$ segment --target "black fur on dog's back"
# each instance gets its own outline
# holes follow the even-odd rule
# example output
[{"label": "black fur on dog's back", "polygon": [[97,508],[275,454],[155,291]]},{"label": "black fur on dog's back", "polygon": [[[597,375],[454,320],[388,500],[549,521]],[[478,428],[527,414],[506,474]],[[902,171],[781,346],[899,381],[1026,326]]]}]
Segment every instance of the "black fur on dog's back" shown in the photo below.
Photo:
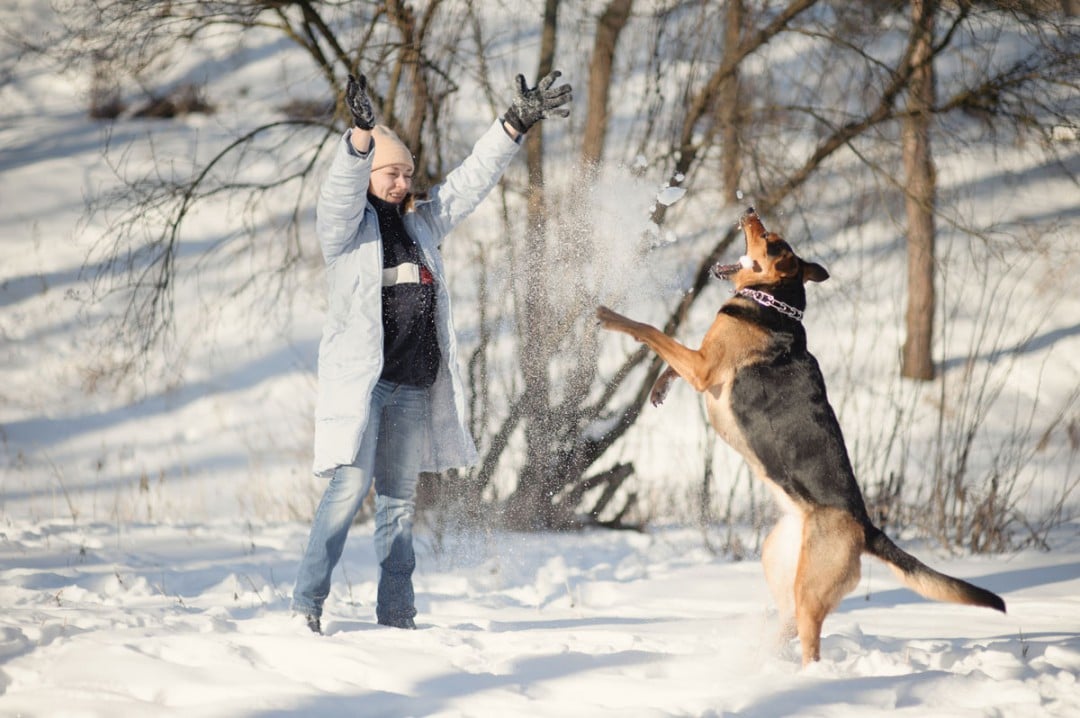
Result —
[{"label": "black fur on dog's back", "polygon": [[736,374],[732,387],[732,410],[751,449],[763,465],[769,478],[794,499],[811,505],[842,508],[863,524],[869,524],[866,508],[849,459],[839,423],[828,400],[825,383],[816,359],[807,349],[805,328],[800,323],[759,305],[748,306],[727,304],[722,311],[770,328],[770,346],[760,362],[745,367]]}]

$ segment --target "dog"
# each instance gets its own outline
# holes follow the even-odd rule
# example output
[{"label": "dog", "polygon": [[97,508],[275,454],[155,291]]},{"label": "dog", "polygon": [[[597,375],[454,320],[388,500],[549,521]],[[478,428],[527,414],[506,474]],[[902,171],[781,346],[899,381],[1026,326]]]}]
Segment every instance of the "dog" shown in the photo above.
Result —
[{"label": "dog", "polygon": [[806,305],[805,283],[825,281],[830,276],[822,265],[799,258],[783,238],[766,230],[752,207],[739,218],[747,251],[738,264],[716,264],[712,274],[734,283],[734,296],[723,304],[697,350],[689,348],[650,325],[631,320],[601,305],[596,311],[601,328],[628,334],[654,350],[669,366],[655,382],[650,398],[654,406],[662,402],[673,380],[680,377],[704,395],[709,420],[716,433],[744,457],[755,475],[771,489],[782,509],[782,517],[766,538],[761,555],[767,582],[778,607],[784,639],[799,637],[803,666],[819,660],[822,623],[859,581],[862,553],[868,553],[885,562],[906,586],[929,599],[986,607],[1005,612],[1005,602],[994,593],[933,570],[897,546],[870,519],[848,455],[841,429],[827,396],[825,382],[815,357],[808,351],[806,333],[801,321]]}]

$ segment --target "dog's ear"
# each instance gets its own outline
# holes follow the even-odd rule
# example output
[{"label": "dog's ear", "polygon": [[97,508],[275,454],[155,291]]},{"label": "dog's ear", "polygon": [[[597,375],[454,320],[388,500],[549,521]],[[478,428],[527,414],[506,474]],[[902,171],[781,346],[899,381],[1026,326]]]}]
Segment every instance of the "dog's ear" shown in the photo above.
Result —
[{"label": "dog's ear", "polygon": [[802,261],[803,273],[803,281],[823,282],[828,279],[830,275],[824,267],[816,263]]}]

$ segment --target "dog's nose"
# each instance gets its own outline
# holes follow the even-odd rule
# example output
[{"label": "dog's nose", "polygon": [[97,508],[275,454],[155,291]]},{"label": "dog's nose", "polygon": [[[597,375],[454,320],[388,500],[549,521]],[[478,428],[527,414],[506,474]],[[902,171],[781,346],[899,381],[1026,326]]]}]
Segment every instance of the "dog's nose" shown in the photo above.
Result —
[{"label": "dog's nose", "polygon": [[745,228],[745,223],[752,218],[756,217],[756,212],[753,206],[749,206],[740,217],[737,225],[741,228]]}]

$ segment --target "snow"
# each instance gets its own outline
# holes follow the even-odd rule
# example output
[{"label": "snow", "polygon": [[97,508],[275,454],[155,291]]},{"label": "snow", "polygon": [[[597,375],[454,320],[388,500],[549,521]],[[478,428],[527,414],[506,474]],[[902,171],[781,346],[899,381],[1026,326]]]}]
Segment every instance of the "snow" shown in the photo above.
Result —
[{"label": "snow", "polygon": [[[165,122],[126,120],[110,127],[85,120],[85,75],[43,67],[0,86],[0,395],[0,716],[560,716],[1077,716],[1080,707],[1080,524],[1070,520],[1045,535],[1045,547],[976,557],[908,537],[901,543],[932,566],[1002,594],[1008,614],[929,602],[899,586],[885,567],[866,558],[860,585],[825,622],[821,663],[802,669],[796,642],[778,642],[775,614],[755,551],[761,534],[740,524],[732,528],[748,559],[708,550],[724,541],[727,523],[697,529],[676,510],[695,489],[711,434],[701,426],[697,397],[680,383],[661,409],[648,408],[622,448],[638,465],[643,499],[656,516],[645,533],[593,531],[545,536],[418,526],[417,632],[380,628],[374,620],[375,574],[370,521],[354,527],[327,601],[323,636],[314,636],[288,611],[289,595],[320,484],[309,475],[314,356],[322,315],[321,266],[301,263],[289,308],[271,296],[220,305],[206,302],[233,277],[265,271],[274,254],[214,255],[222,206],[193,215],[194,250],[180,261],[203,264],[200,276],[176,288],[184,357],[161,357],[139,387],[108,385],[91,363],[118,355],[95,332],[119,305],[83,303],[91,288],[81,268],[105,219],[84,215],[84,200],[114,180],[102,151],[107,143],[149,167],[154,153],[177,164],[208,153],[252,115],[280,105],[278,94],[320,84],[270,42],[241,62],[219,47],[220,63],[188,57],[174,71],[228,67],[212,97],[244,96],[243,109],[223,102],[217,115]],[[1000,379],[1003,399],[987,422],[998,437],[1030,410],[1049,440],[1017,498],[1036,516],[1045,515],[1078,474],[1063,434],[1071,414],[1052,424],[1058,401],[1080,386],[1080,296],[1046,289],[1070,285],[1080,266],[1068,249],[1078,227],[1076,187],[1019,147],[940,166],[944,193],[1003,228],[1049,217],[1061,249],[1011,266],[998,293],[956,282],[942,295],[960,330],[944,355]],[[810,257],[827,261],[836,279],[810,291],[809,333],[858,464],[877,467],[889,454],[873,442],[903,423],[902,443],[927,446],[926,406],[949,399],[944,388],[922,391],[895,379],[896,318],[904,255],[891,251],[897,229],[881,217],[851,228],[826,223]],[[594,205],[611,234],[585,246],[611,253],[604,290],[634,304],[633,316],[654,320],[699,258],[701,228],[663,229],[664,260],[640,269],[615,250],[640,237],[651,202],[705,205],[717,225],[731,225],[693,189],[631,182],[607,166]],[[993,353],[967,339],[985,304],[1010,321]],[[742,460],[718,448],[713,464],[721,491],[746,483]],[[703,299],[689,332],[706,327],[717,302]],[[19,8],[46,23],[42,3],[21,0]],[[600,364],[616,366],[623,354],[612,351]],[[650,167],[640,155],[627,171]],[[268,159],[253,171],[274,172]]]},{"label": "snow", "polygon": [[860,715],[1076,715],[1080,707],[1080,539],[1066,536],[1063,550],[998,557],[938,560],[935,565],[1004,594],[1010,614],[926,602],[895,584],[885,569],[867,564],[863,583],[826,622],[822,663],[800,670],[795,644],[779,646],[759,564],[717,558],[704,549],[698,531],[660,526],[647,534],[602,532],[554,536],[507,534],[466,537],[437,550],[422,541],[417,574],[419,629],[414,632],[378,627],[373,618],[375,583],[369,524],[354,529],[324,614],[324,636],[316,636],[288,613],[289,582],[307,534],[297,522],[243,526],[232,522],[114,525],[8,521],[0,548],[0,648],[4,682],[0,710],[4,715],[163,716],[363,715],[368,716]]},{"label": "snow", "polygon": [[685,196],[687,190],[683,187],[675,186],[668,186],[661,189],[657,196],[657,202],[665,206],[670,206],[674,204],[683,197]]}]

